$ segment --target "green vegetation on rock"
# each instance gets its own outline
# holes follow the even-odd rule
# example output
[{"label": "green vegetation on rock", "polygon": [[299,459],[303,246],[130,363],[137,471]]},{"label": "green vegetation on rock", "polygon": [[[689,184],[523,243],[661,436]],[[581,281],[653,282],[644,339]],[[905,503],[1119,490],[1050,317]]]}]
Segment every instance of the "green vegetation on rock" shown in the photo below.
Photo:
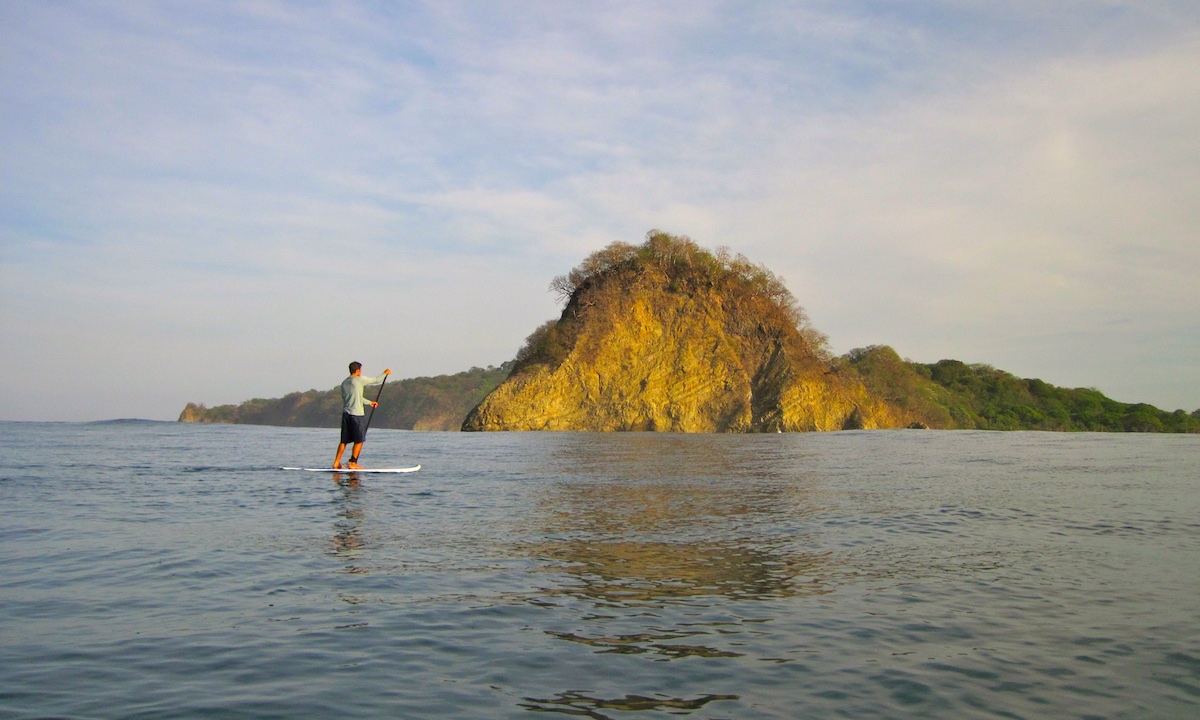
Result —
[{"label": "green vegetation on rock", "polygon": [[853,350],[844,357],[847,366],[860,376],[873,393],[921,415],[930,427],[968,429],[1129,432],[1200,432],[1200,410],[1189,414],[1181,410],[1167,412],[1146,404],[1132,404],[1115,401],[1094,389],[1056,387],[1038,379],[1023,379],[985,364],[969,364],[949,359],[930,364],[902,360],[892,348],[883,345]]}]

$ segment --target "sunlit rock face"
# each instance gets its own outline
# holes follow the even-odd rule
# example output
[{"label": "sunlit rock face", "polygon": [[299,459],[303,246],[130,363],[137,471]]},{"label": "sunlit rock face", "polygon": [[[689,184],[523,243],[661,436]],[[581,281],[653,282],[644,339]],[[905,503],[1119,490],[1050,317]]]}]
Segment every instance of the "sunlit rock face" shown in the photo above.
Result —
[{"label": "sunlit rock face", "polygon": [[615,244],[595,254],[553,286],[569,300],[560,318],[535,331],[519,355],[512,374],[466,416],[463,430],[523,430],[737,432],[812,431],[905,426],[912,419],[890,404],[872,396],[854,373],[842,373],[825,347],[825,337],[812,328],[782,281],[762,267],[723,252],[709,253],[686,239],[653,232],[643,246]]}]

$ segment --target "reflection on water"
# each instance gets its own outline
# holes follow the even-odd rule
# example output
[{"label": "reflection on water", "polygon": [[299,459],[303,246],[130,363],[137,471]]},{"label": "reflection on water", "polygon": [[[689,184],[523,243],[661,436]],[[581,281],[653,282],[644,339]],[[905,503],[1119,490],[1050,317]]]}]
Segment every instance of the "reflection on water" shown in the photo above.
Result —
[{"label": "reflection on water", "polygon": [[716,649],[706,646],[667,642],[684,638],[709,634],[702,629],[683,632],[639,633],[625,635],[589,637],[574,633],[549,631],[547,634],[557,638],[597,648],[599,653],[638,654],[652,653],[671,659],[687,657],[741,657],[742,653]]},{"label": "reflection on water", "polygon": [[[818,549],[809,524],[821,509],[816,486],[783,470],[790,465],[760,457],[747,463],[746,446],[696,442],[690,437],[615,437],[583,437],[578,448],[570,441],[556,447],[547,472],[554,479],[542,484],[521,523],[525,541],[513,548],[518,555],[537,561],[536,569],[546,577],[527,601],[579,613],[570,626],[542,629],[546,636],[603,655],[684,666],[753,662],[745,651],[773,620],[754,616],[747,604],[833,593],[840,571],[828,550]],[[528,697],[519,705],[527,710],[596,718],[615,717],[608,711],[689,714],[716,700],[738,701],[739,695],[718,694],[711,678],[691,684],[692,696],[635,694],[605,698],[574,685],[546,697]],[[628,690],[646,687],[633,673]]]},{"label": "reflection on water", "polygon": [[740,697],[736,695],[705,695],[691,700],[664,696],[652,697],[633,695],[610,699],[592,697],[579,692],[563,692],[550,699],[525,698],[526,702],[519,704],[527,710],[559,713],[592,718],[599,720],[611,720],[612,716],[601,713],[600,710],[617,710],[625,712],[662,710],[675,714],[681,714],[700,709],[711,702],[721,700],[736,700]]},{"label": "reflection on water", "polygon": [[729,482],[712,484],[684,481],[648,481],[632,483],[622,479],[597,482],[560,482],[551,487],[549,495],[540,503],[541,526],[549,532],[575,531],[622,537],[641,532],[673,532],[695,527],[697,523],[711,525],[714,520],[736,516],[748,516],[789,512],[794,515],[812,513],[812,507],[806,507],[802,491],[774,484]]},{"label": "reflection on water", "polygon": [[579,433],[565,435],[546,447],[543,460],[549,473],[585,480],[593,480],[618,478],[629,482],[684,480],[715,481],[726,484],[738,480],[787,480],[789,475],[779,473],[805,456],[792,447],[774,442],[766,436],[727,436],[642,433]]},{"label": "reflection on water", "polygon": [[[523,554],[543,561],[545,570],[562,574],[566,580],[542,591],[544,595],[567,594],[608,605],[658,604],[711,596],[750,600],[830,593],[833,569],[829,553],[805,551],[805,519],[820,510],[810,486],[768,473],[772,465],[756,464],[752,477],[735,471],[746,466],[745,460],[718,443],[698,444],[688,437],[667,438],[652,442],[621,438],[624,442],[589,445],[576,455],[567,444],[556,458],[556,469],[566,478],[545,487],[533,509],[537,540],[519,548]],[[761,533],[763,527],[775,528],[772,534]]]},{"label": "reflection on water", "polygon": [[736,543],[682,543],[635,541],[566,541],[541,543],[528,549],[538,557],[555,562],[546,569],[566,574],[572,580],[542,591],[547,595],[564,594],[589,598],[601,604],[627,606],[638,604],[655,605],[709,595],[751,600],[800,594],[813,595],[831,592],[826,576],[828,554],[783,553],[741,546]]},{"label": "reflection on water", "polygon": [[359,563],[358,559],[365,546],[362,532],[366,513],[360,493],[362,481],[355,475],[344,476],[340,473],[334,473],[334,481],[340,492],[337,498],[338,508],[331,545],[331,555],[346,562],[345,572],[352,574],[365,574],[369,571]]}]

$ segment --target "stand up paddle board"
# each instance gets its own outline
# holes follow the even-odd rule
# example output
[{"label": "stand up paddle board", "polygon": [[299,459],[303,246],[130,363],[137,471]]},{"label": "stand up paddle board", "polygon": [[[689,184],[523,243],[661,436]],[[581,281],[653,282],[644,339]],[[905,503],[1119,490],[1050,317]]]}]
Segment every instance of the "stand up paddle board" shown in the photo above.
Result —
[{"label": "stand up paddle board", "polygon": [[421,469],[421,464],[416,466],[400,468],[360,468],[356,469],[327,467],[319,468],[285,467],[279,469],[289,471],[330,472],[378,473],[408,473],[415,472]]}]

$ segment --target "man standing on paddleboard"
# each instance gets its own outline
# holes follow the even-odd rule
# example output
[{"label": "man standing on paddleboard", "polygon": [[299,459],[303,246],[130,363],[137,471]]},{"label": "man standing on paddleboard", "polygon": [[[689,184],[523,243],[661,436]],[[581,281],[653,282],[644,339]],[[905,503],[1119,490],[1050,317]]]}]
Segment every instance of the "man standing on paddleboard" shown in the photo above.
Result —
[{"label": "man standing on paddleboard", "polygon": [[364,401],[363,387],[381,384],[392,371],[388,368],[379,377],[364,377],[361,373],[362,364],[358,362],[351,362],[349,366],[350,375],[340,385],[343,404],[340,441],[332,468],[342,469],[341,459],[347,444],[354,444],[348,465],[349,469],[359,469],[358,457],[365,439],[365,423],[364,402],[368,402],[374,408],[379,404],[374,401]]}]

